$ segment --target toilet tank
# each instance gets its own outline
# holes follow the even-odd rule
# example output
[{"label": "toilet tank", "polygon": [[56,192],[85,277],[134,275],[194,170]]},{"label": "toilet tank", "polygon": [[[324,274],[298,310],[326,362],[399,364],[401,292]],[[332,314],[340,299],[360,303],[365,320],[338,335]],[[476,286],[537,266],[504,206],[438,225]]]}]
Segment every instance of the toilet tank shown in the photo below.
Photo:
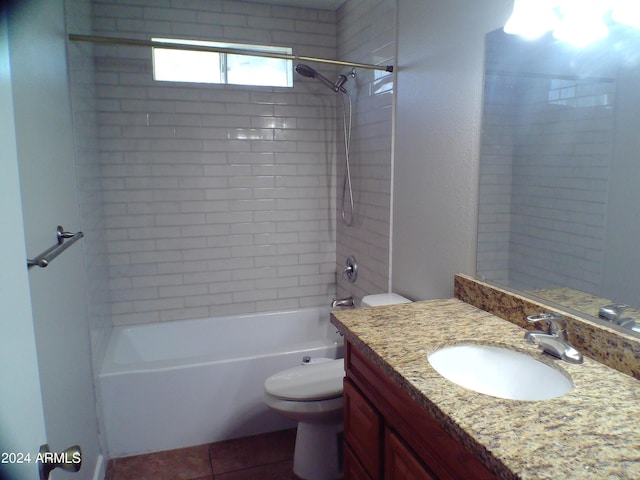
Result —
[{"label": "toilet tank", "polygon": [[369,307],[378,306],[399,304],[404,303],[410,303],[412,301],[398,294],[394,293],[383,293],[381,294],[376,294],[364,296],[361,302],[361,307]]}]

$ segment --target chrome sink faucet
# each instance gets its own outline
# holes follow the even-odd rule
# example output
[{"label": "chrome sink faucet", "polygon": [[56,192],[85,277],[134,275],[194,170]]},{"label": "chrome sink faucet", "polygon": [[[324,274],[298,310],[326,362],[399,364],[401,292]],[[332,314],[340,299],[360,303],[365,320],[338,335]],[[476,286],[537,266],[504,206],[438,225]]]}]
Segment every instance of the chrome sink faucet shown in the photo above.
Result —
[{"label": "chrome sink faucet", "polygon": [[599,318],[615,323],[621,318],[622,314],[629,306],[625,304],[608,304],[600,307],[599,312]]},{"label": "chrome sink faucet", "polygon": [[603,319],[610,322],[621,326],[625,328],[631,328],[635,326],[636,322],[633,318],[627,317],[622,317],[622,315],[629,307],[629,305],[623,304],[608,304],[600,307],[599,312],[599,318]]},{"label": "chrome sink faucet", "polygon": [[583,363],[583,355],[572,346],[568,341],[566,326],[566,321],[563,316],[555,313],[540,313],[542,314],[527,316],[528,323],[546,322],[546,331],[530,331],[526,332],[524,338],[530,344],[536,344],[545,352],[570,363],[578,364]]}]

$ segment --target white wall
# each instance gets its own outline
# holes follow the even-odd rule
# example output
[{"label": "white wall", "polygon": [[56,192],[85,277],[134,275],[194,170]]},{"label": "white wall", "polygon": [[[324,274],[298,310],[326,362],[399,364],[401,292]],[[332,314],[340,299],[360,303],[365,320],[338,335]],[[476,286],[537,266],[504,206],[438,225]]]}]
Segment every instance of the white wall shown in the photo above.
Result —
[{"label": "white wall", "polygon": [[[54,244],[56,226],[61,225],[72,232],[80,227],[76,179],[65,46],[63,0],[35,0],[21,3],[9,19],[9,35],[16,137],[27,254],[34,256]],[[91,367],[86,279],[81,248],[76,244],[52,262],[46,269],[31,268],[29,278],[48,443],[55,452],[76,444],[82,445],[84,466],[74,479],[91,479],[99,452],[95,400]],[[51,478],[64,478],[57,471]],[[92,241],[87,237],[80,242]]]},{"label": "white wall", "polygon": [[504,24],[510,13],[513,4],[511,0],[471,1],[403,0],[398,3],[398,45],[397,104],[393,206],[392,286],[394,291],[416,299],[452,296],[453,277],[456,272],[474,273],[476,258],[478,177],[484,62],[484,35]]},{"label": "white wall", "polygon": [[[40,445],[46,442],[46,436],[36,352],[36,348],[27,271],[25,267],[26,253],[24,243],[24,234],[19,183],[13,104],[6,18],[0,9],[0,159],[0,222],[10,227],[10,234],[0,236],[0,248],[3,253],[3,264],[0,273],[0,303],[2,310],[0,317],[0,386],[0,452],[27,453],[35,456]],[[0,479],[30,480],[37,477],[36,464],[22,463],[0,463]]]},{"label": "white wall", "polygon": [[507,285],[509,280],[509,251],[511,206],[513,150],[515,117],[513,97],[515,89],[513,76],[496,73],[487,73],[485,77],[484,100],[482,127],[480,171],[479,213],[478,218],[477,274],[501,283]]}]

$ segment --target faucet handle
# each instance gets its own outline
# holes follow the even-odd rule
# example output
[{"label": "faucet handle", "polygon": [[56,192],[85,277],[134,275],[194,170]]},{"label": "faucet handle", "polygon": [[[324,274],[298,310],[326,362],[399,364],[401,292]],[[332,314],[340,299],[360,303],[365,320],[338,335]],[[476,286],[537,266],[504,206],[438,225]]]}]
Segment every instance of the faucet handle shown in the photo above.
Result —
[{"label": "faucet handle", "polygon": [[526,318],[529,323],[542,322],[547,322],[547,333],[558,337],[564,340],[567,340],[566,323],[566,319],[562,315],[552,312],[546,312],[535,315],[526,316]]},{"label": "faucet handle", "polygon": [[358,273],[358,267],[354,256],[349,256],[346,260],[345,266],[342,272],[342,276],[345,277],[352,283],[356,281]]}]

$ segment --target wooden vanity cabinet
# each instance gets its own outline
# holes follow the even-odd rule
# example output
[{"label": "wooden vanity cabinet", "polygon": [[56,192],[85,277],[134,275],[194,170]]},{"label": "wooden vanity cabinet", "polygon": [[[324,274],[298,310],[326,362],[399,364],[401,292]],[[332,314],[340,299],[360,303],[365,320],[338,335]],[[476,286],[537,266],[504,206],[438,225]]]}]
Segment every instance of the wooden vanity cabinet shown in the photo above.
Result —
[{"label": "wooden vanity cabinet", "polygon": [[483,464],[467,452],[459,443],[446,433],[432,417],[355,347],[347,341],[345,360],[346,375],[344,383],[344,425],[345,429],[344,480],[496,480],[496,476]]}]

